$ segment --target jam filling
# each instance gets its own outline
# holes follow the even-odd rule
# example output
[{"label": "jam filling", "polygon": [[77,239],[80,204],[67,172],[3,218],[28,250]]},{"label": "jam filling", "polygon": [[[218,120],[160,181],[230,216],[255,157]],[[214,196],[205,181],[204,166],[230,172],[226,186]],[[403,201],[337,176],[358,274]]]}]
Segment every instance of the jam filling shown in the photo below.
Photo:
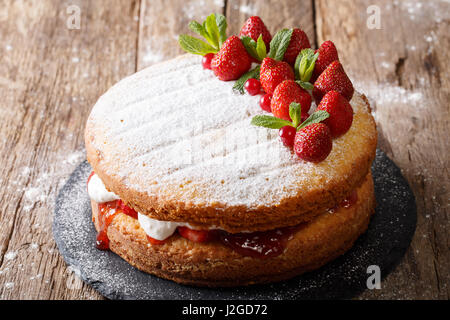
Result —
[{"label": "jam filling", "polygon": [[108,227],[112,222],[115,216],[120,213],[123,213],[135,219],[138,217],[138,213],[133,209],[127,206],[120,200],[116,200],[114,201],[98,204],[98,214],[99,230],[97,234],[96,243],[96,247],[101,250],[109,250],[109,239],[107,235],[107,231]]},{"label": "jam filling", "polygon": [[[280,228],[273,230],[261,232],[243,233],[232,234],[221,230],[196,230],[186,227],[178,227],[177,231],[179,235],[193,242],[199,242],[218,241],[242,255],[263,259],[268,258],[275,257],[283,253],[286,247],[287,243],[293,236],[304,224],[297,225],[299,226]],[[98,204],[99,231],[97,235],[96,243],[96,247],[101,250],[109,250],[109,239],[107,235],[107,229],[117,214],[123,213],[135,219],[138,219],[138,213],[133,209],[129,207],[121,200],[114,201]],[[328,210],[331,214],[335,212],[340,208],[349,208],[357,203],[358,197],[356,190],[337,206]],[[153,245],[161,245],[167,242],[169,238],[164,240],[158,240],[147,236],[148,241]]]}]

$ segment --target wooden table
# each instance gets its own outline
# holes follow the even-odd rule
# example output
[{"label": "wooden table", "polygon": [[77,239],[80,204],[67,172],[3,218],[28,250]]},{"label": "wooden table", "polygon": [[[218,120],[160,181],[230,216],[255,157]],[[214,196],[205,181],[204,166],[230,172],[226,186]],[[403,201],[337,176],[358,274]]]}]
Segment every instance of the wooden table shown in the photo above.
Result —
[{"label": "wooden table", "polygon": [[[273,33],[280,28],[299,26],[305,30],[315,46],[328,39],[334,40],[339,50],[342,62],[357,88],[368,95],[372,101],[379,132],[379,145],[400,167],[415,193],[418,210],[418,222],[415,236],[409,249],[399,265],[382,283],[382,290],[365,291],[359,299],[449,299],[450,285],[449,220],[449,87],[449,37],[450,5],[448,1],[318,0],[305,1],[173,0],[136,0],[132,1],[106,0],[32,1],[0,0],[0,94],[2,101],[0,108],[0,197],[0,299],[103,299],[98,293],[80,281],[60,256],[53,240],[51,227],[55,196],[73,169],[85,158],[83,138],[84,125],[90,109],[101,94],[120,79],[150,65],[182,53],[176,41],[178,33],[188,33],[187,24],[191,19],[201,20],[213,11],[226,14],[229,24],[229,34],[238,32],[249,15],[260,15]],[[370,29],[366,23],[373,3],[380,11],[380,29]],[[79,7],[81,15],[80,29],[69,29],[71,20]]]}]

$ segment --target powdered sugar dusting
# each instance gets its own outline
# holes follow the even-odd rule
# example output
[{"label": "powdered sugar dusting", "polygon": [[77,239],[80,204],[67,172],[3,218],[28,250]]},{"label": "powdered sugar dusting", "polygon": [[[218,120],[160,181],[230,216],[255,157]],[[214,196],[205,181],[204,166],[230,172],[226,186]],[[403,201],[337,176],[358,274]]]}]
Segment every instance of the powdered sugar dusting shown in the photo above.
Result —
[{"label": "powdered sugar dusting", "polygon": [[102,155],[103,163],[109,163],[103,169],[121,177],[125,184],[152,195],[164,194],[194,204],[209,202],[230,205],[244,205],[250,208],[278,203],[284,198],[296,195],[303,190],[307,191],[314,179],[319,179],[325,184],[334,178],[330,168],[334,166],[345,167],[344,162],[352,163],[352,156],[357,157],[362,150],[352,145],[357,142],[363,144],[375,134],[367,116],[368,110],[360,96],[356,93],[352,103],[355,112],[354,123],[348,134],[334,141],[333,151],[327,159],[318,165],[301,161],[280,142],[277,130],[271,130],[250,125],[251,117],[263,113],[258,104],[259,96],[239,95],[232,92],[233,82],[221,82],[210,71],[201,69],[199,56],[183,56],[176,59],[150,67],[120,82],[102,96],[93,109],[87,127],[94,127],[93,145]]}]

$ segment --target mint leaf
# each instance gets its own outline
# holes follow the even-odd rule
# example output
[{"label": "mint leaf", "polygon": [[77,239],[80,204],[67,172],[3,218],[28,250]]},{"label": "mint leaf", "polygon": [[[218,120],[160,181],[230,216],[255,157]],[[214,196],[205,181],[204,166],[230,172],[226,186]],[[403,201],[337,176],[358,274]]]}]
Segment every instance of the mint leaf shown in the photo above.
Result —
[{"label": "mint leaf", "polygon": [[259,126],[272,129],[279,129],[285,126],[292,126],[292,123],[286,120],[267,115],[259,115],[252,118],[251,123],[252,125]]},{"label": "mint leaf", "polygon": [[259,81],[260,69],[260,64],[253,69],[249,71],[240,77],[235,83],[233,87],[233,89],[241,94],[244,94],[244,86],[246,81],[251,78],[258,79]]},{"label": "mint leaf", "polygon": [[295,74],[296,78],[303,82],[308,82],[310,79],[314,70],[315,64],[319,54],[314,52],[314,50],[310,49],[303,49],[299,54],[296,59],[294,67]]},{"label": "mint leaf", "polygon": [[282,29],[275,35],[270,43],[270,51],[268,56],[276,60],[282,61],[284,57],[284,55],[290,42],[292,36],[293,30],[291,29]]},{"label": "mint leaf", "polygon": [[182,35],[184,34],[180,35],[178,40],[180,45],[182,49],[189,53],[201,55],[204,55],[208,53],[217,53],[218,50],[207,43],[199,39],[192,37],[188,35]]},{"label": "mint leaf", "polygon": [[220,48],[225,41],[226,41],[227,37],[226,31],[227,27],[227,22],[225,16],[224,16],[221,14],[216,14],[215,16],[216,20],[216,24],[218,28],[219,34],[219,42]]},{"label": "mint leaf", "polygon": [[308,117],[308,119],[304,121],[301,125],[297,127],[297,131],[298,131],[309,125],[316,123],[320,123],[322,121],[326,120],[330,116],[328,112],[326,111],[320,110],[318,111],[317,111]]},{"label": "mint leaf", "polygon": [[301,106],[299,103],[293,102],[292,102],[289,107],[289,114],[290,116],[294,127],[296,127],[300,124],[301,120]]},{"label": "mint leaf", "polygon": [[241,39],[241,41],[246,49],[246,50],[250,56],[251,55],[254,58],[259,60],[258,54],[256,49],[257,45],[255,41],[251,38],[247,36],[243,36]]},{"label": "mint leaf", "polygon": [[216,18],[215,14],[211,14],[206,18],[204,26],[206,31],[210,38],[212,42],[211,45],[217,48],[220,48],[219,37],[220,39],[219,30],[219,29],[216,22]]},{"label": "mint leaf", "polygon": [[256,50],[259,62],[260,61],[261,61],[266,57],[267,53],[266,45],[265,44],[262,37],[262,35],[261,33],[257,40],[256,45]]},{"label": "mint leaf", "polygon": [[206,30],[202,27],[204,26],[196,21],[191,21],[189,24],[189,28],[194,32],[203,37],[206,37]]},{"label": "mint leaf", "polygon": [[313,90],[314,86],[309,82],[305,82],[298,80],[296,81],[294,81],[298,84],[304,89],[307,90]]}]

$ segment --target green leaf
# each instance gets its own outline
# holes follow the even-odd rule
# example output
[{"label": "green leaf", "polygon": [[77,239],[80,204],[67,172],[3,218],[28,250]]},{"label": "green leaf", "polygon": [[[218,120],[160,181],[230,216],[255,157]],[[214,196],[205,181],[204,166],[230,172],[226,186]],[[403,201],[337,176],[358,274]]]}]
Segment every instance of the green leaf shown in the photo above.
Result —
[{"label": "green leaf", "polygon": [[309,125],[316,123],[320,123],[320,122],[325,120],[330,116],[328,112],[326,111],[321,110],[317,111],[308,117],[308,119],[304,121],[301,125],[297,127],[297,131],[298,131],[304,128]]},{"label": "green leaf", "polygon": [[284,55],[290,42],[292,36],[293,30],[291,29],[282,29],[275,35],[270,43],[270,51],[268,56],[276,60],[282,61],[284,57]]},{"label": "green leaf", "polygon": [[179,36],[179,43],[180,45],[186,52],[200,55],[204,55],[208,53],[217,53],[218,50],[207,43],[201,40],[188,35],[183,35],[183,34]]},{"label": "green leaf", "polygon": [[301,120],[301,106],[299,103],[293,102],[292,102],[289,107],[289,114],[292,120],[293,126],[296,127],[300,124]]},{"label": "green leaf", "polygon": [[273,129],[279,129],[285,126],[292,126],[292,123],[286,120],[267,115],[259,115],[252,118],[251,123],[252,125]]},{"label": "green leaf", "polygon": [[261,61],[266,57],[267,53],[266,45],[265,44],[262,37],[262,35],[261,33],[257,40],[256,46],[256,50],[259,62],[260,61]]},{"label": "green leaf", "polygon": [[304,89],[307,90],[313,90],[314,86],[309,82],[305,82],[298,80],[296,81],[294,81],[298,84]]},{"label": "green leaf", "polygon": [[202,24],[201,24],[196,21],[191,21],[189,24],[189,28],[194,32],[203,37],[207,36],[206,35],[206,32]]},{"label": "green leaf", "polygon": [[258,79],[259,81],[260,69],[260,64],[253,69],[249,71],[240,77],[235,83],[233,87],[233,89],[241,94],[244,94],[244,86],[246,81],[251,78]]},{"label": "green leaf", "polygon": [[296,59],[294,67],[295,74],[296,78],[303,82],[309,82],[315,67],[315,63],[318,57],[318,53],[314,54],[314,50],[310,49],[303,49],[299,54]]},{"label": "green leaf", "polygon": [[227,26],[227,22],[225,16],[224,16],[221,14],[216,14],[215,16],[216,20],[216,24],[218,28],[219,34],[219,42],[220,48],[225,41],[226,41],[227,37],[227,32],[226,34]]},{"label": "green leaf", "polygon": [[256,49],[257,45],[255,41],[251,38],[247,36],[243,36],[241,39],[241,41],[249,54],[250,55],[254,58],[259,60],[258,54]]},{"label": "green leaf", "polygon": [[220,43],[219,39],[220,39],[219,29],[216,22],[216,18],[215,14],[211,14],[206,18],[205,23],[206,21],[205,27],[206,31],[212,40],[214,42],[210,44],[217,48],[220,48]]}]

